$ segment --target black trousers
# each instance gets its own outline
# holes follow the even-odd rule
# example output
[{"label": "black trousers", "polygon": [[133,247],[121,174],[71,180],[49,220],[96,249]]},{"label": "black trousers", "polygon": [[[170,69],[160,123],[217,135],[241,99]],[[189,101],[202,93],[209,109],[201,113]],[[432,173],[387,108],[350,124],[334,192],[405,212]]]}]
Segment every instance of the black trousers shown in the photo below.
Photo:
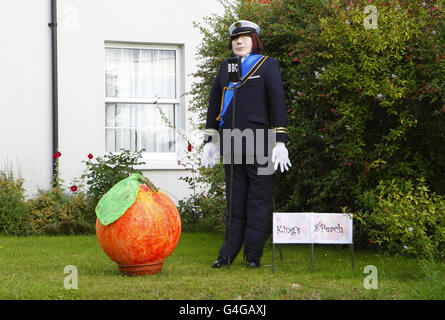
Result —
[{"label": "black trousers", "polygon": [[[266,236],[270,226],[272,217],[273,185],[274,178],[273,174],[269,175],[258,175],[258,164],[244,164],[244,160],[242,164],[234,164],[233,179],[233,202],[231,224],[230,258],[232,262],[239,253],[244,241],[244,251],[248,262],[259,262],[262,255]],[[226,199],[227,203],[225,240],[220,249],[219,256],[229,257],[229,221],[230,169],[230,165],[224,164],[226,180]]]}]

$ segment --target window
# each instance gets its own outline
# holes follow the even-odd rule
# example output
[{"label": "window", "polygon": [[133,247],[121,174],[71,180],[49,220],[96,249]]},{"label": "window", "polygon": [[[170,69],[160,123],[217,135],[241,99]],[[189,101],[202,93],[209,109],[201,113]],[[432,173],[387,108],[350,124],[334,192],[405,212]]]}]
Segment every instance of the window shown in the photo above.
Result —
[{"label": "window", "polygon": [[168,157],[176,158],[176,152],[177,148],[175,128],[178,121],[178,107],[180,103],[178,85],[178,47],[163,47],[145,46],[137,47],[105,45],[105,143],[107,152],[118,152],[122,148],[132,151],[138,151],[144,148],[146,153],[161,159]]}]

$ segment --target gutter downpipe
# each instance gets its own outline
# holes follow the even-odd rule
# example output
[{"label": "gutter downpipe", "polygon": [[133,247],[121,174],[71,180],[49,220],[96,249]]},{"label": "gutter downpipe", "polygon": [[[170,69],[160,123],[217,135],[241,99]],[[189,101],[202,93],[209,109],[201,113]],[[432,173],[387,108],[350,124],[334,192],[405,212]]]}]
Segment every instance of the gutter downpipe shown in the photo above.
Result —
[{"label": "gutter downpipe", "polygon": [[[58,80],[57,57],[57,0],[50,0],[51,8],[51,22],[47,24],[51,29],[51,63],[52,85],[52,151],[54,156],[58,151]],[[53,156],[52,165],[53,171],[52,184],[53,188],[58,186],[58,158]]]}]

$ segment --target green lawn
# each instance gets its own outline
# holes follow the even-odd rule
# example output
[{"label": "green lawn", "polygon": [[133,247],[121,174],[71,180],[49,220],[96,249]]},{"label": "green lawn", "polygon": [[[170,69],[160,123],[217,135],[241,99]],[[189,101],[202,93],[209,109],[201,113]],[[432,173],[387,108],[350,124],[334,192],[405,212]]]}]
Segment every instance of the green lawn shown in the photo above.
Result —
[{"label": "green lawn", "polygon": [[[246,268],[242,257],[238,257],[230,269],[213,269],[209,266],[215,259],[223,236],[215,234],[191,234],[183,233],[173,254],[167,259],[161,272],[155,275],[130,277],[121,275],[117,265],[104,254],[95,236],[31,237],[0,237],[0,299],[201,299],[281,299],[285,300],[304,299],[445,299],[445,266],[437,266],[428,273],[423,272],[414,259],[390,256],[377,252],[355,250],[355,270],[351,270],[350,247],[319,245],[315,246],[315,270],[311,273],[311,245],[283,245],[283,261],[280,261],[277,249],[275,274],[270,266],[253,269]],[[64,288],[64,267],[72,264],[78,268],[78,290]],[[378,289],[365,289],[363,284],[366,276],[363,272],[366,265],[374,265],[378,272]],[[261,264],[272,264],[272,248],[268,243]]]}]

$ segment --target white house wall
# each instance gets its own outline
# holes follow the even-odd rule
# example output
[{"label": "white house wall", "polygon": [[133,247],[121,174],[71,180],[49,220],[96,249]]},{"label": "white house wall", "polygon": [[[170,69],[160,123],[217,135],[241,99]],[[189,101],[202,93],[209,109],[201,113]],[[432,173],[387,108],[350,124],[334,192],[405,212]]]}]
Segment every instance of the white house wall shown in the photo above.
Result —
[{"label": "white house wall", "polygon": [[14,169],[16,175],[21,175],[25,180],[24,188],[28,191],[34,193],[39,188],[49,189],[50,185],[50,178],[52,170],[51,121],[51,79],[50,32],[47,24],[50,20],[50,12],[49,1],[9,0],[1,0],[0,5],[0,27],[2,31],[0,55],[0,150],[0,169]]},{"label": "white house wall", "polygon": [[[192,23],[214,13],[222,13],[222,6],[215,0],[162,0],[58,0],[59,139],[60,161],[60,174],[66,185],[70,185],[73,178],[78,177],[85,168],[82,162],[90,152],[96,157],[105,154],[105,118],[104,83],[105,43],[110,42],[124,43],[177,45],[180,49],[181,59],[179,73],[182,93],[189,91],[194,79],[190,74],[196,71],[196,50],[202,36]],[[49,189],[52,171],[51,108],[51,73],[50,29],[47,24],[50,20],[50,1],[1,0],[0,25],[3,31],[0,65],[3,75],[0,81],[0,89],[2,94],[0,124],[0,161],[10,160],[20,170],[29,194],[35,193],[39,187]],[[186,184],[178,178],[188,173],[176,161],[167,163],[152,161],[142,168],[147,176],[162,189],[171,194],[176,201],[190,193]],[[182,123],[193,142],[202,138],[191,132],[187,123]],[[182,112],[188,108],[188,97],[183,97],[181,103]],[[183,119],[189,118],[189,114],[182,114]]]}]

